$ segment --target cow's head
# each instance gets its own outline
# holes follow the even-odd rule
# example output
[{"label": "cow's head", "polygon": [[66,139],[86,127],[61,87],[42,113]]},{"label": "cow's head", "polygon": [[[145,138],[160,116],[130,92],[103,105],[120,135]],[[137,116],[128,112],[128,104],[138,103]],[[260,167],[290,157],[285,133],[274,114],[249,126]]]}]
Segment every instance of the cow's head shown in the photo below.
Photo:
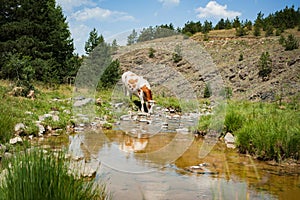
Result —
[{"label": "cow's head", "polygon": [[140,89],[142,89],[144,95],[144,99],[146,102],[148,113],[152,113],[153,107],[155,103],[155,102],[152,98],[152,93],[150,89],[151,88],[146,87],[148,86],[144,86]]}]

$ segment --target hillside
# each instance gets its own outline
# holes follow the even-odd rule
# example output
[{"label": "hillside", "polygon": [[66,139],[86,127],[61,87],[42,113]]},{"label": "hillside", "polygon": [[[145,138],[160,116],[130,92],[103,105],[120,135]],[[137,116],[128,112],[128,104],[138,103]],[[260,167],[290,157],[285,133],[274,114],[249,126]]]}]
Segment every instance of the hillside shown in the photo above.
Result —
[{"label": "hillside", "polygon": [[[203,97],[205,83],[210,75],[215,73],[215,71],[210,71],[206,74],[202,71],[197,71],[197,64],[189,62],[186,56],[190,50],[189,46],[196,42],[201,48],[197,46],[198,56],[202,56],[206,63],[201,65],[201,68],[209,68],[210,65],[214,64],[221,76],[225,85],[232,89],[232,97],[236,99],[259,100],[275,100],[281,97],[287,100],[295,100],[299,98],[300,86],[300,49],[289,51],[285,51],[283,46],[279,44],[279,36],[263,37],[253,37],[249,35],[244,37],[236,37],[234,30],[224,30],[220,31],[210,31],[208,41],[203,41],[203,34],[195,34],[189,40],[184,37],[176,36],[136,44],[119,51],[117,56],[120,62],[122,71],[131,70],[148,78],[150,82],[154,82],[154,91],[162,93],[162,89],[159,85],[155,79],[163,77],[167,80],[173,74],[169,72],[171,67],[176,72],[180,72],[191,84],[198,96]],[[268,77],[264,79],[258,75],[259,70],[258,65],[260,57],[263,52],[268,52],[272,61],[272,71]],[[181,47],[183,58],[180,62],[174,62],[173,57],[176,47],[180,40],[185,40],[187,44],[186,47]],[[295,29],[284,32],[285,37],[291,33],[300,41],[300,32]],[[153,57],[149,56],[151,51],[153,51]],[[244,58],[239,61],[241,54]],[[163,93],[168,92],[166,88]],[[165,68],[157,66],[167,66]]]}]

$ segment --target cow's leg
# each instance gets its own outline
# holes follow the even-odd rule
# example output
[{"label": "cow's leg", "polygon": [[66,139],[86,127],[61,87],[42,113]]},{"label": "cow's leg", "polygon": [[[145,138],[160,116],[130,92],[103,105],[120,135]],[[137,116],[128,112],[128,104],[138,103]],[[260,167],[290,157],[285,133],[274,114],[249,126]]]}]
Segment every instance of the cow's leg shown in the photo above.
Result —
[{"label": "cow's leg", "polygon": [[141,112],[144,112],[144,101],[142,96],[141,101]]},{"label": "cow's leg", "polygon": [[138,90],[140,91],[138,92],[141,104],[141,112],[144,112],[144,94],[142,90]]}]

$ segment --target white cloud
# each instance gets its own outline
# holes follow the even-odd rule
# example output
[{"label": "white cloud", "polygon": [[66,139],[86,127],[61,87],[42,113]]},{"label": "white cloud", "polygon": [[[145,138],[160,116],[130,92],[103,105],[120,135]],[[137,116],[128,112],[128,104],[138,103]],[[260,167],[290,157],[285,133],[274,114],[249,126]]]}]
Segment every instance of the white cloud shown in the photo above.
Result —
[{"label": "white cloud", "polygon": [[224,6],[219,4],[215,1],[209,1],[205,8],[201,7],[197,8],[196,11],[198,13],[197,17],[202,18],[211,18],[209,17],[216,18],[227,18],[231,19],[241,15],[241,13],[236,11],[232,11],[227,9],[227,5],[225,4]]},{"label": "white cloud", "polygon": [[105,20],[116,21],[130,21],[134,20],[134,17],[129,15],[126,13],[125,12],[113,11],[106,9],[104,9],[99,7],[95,7],[93,8],[85,8],[76,12],[71,15],[71,18],[76,20],[77,21],[86,21],[92,19],[98,20],[101,21]]},{"label": "white cloud", "polygon": [[169,7],[170,6],[175,6],[179,5],[180,1],[181,0],[158,0],[159,2],[163,4],[163,6]]},{"label": "white cloud", "polygon": [[62,7],[64,11],[69,12],[73,12],[73,9],[76,8],[80,7],[81,6],[96,6],[96,4],[91,0],[56,0],[56,3]]}]

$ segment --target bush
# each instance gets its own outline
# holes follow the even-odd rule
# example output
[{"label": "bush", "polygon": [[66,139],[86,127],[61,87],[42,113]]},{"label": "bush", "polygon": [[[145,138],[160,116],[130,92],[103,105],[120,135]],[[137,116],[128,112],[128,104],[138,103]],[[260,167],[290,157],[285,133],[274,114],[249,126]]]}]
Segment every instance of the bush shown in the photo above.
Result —
[{"label": "bush", "polygon": [[243,54],[241,53],[239,57],[238,61],[243,61],[244,57],[243,59]]},{"label": "bush", "polygon": [[26,151],[22,153],[18,153],[15,157],[3,161],[4,173],[3,178],[0,184],[0,200],[17,200],[21,199],[25,200],[38,199],[50,200],[55,199],[61,200],[92,199],[108,199],[109,197],[104,184],[97,186],[92,182],[88,182],[82,179],[77,178],[75,174],[70,172],[69,163],[65,161],[65,154],[59,153],[57,157],[53,153],[47,154],[41,149],[38,150]]},{"label": "bush", "polygon": [[150,48],[148,54],[149,58],[154,58],[155,56],[154,52],[155,54],[156,51],[152,48]]},{"label": "bush", "polygon": [[253,35],[257,37],[261,35],[261,31],[259,26],[254,26],[254,30]]},{"label": "bush", "polygon": [[295,50],[293,49],[298,49],[299,47],[299,43],[295,36],[291,34],[289,34],[287,39],[284,39],[283,46],[284,46],[286,51]]},{"label": "bush", "polygon": [[242,127],[245,120],[245,117],[237,111],[239,110],[237,109],[229,108],[226,113],[224,125],[225,125],[225,132],[232,132],[236,131]]},{"label": "bush", "polygon": [[176,63],[182,60],[182,58],[181,47],[178,45],[176,45],[174,52],[172,56],[173,61]]},{"label": "bush", "polygon": [[267,26],[265,32],[266,30],[265,35],[266,37],[274,35],[273,34],[273,30],[274,32],[273,26],[269,25]]},{"label": "bush", "polygon": [[261,55],[259,62],[259,76],[264,78],[268,76],[272,71],[272,59],[271,61],[270,56],[268,52],[263,52]]},{"label": "bush", "polygon": [[211,95],[211,90],[210,85],[208,82],[205,86],[204,93],[204,98],[209,98]]},{"label": "bush", "polygon": [[240,37],[243,36],[247,35],[247,31],[243,28],[245,27],[240,26],[236,28],[236,36]]}]

